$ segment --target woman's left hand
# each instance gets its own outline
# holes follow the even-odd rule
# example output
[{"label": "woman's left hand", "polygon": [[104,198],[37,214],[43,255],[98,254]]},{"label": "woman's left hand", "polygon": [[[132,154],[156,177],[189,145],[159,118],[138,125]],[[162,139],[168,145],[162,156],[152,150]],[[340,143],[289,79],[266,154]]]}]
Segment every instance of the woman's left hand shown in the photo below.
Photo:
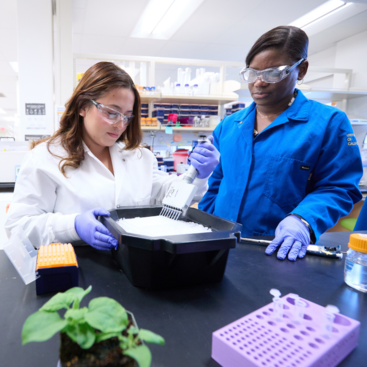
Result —
[{"label": "woman's left hand", "polygon": [[310,243],[310,233],[308,227],[297,217],[293,215],[290,215],[280,222],[275,231],[275,238],[266,249],[265,253],[270,256],[280,246],[277,256],[278,259],[284,260],[288,253],[288,259],[295,262],[298,258],[302,258],[306,255],[307,247]]},{"label": "woman's left hand", "polygon": [[[192,165],[197,169],[198,173],[198,178],[203,179],[209,177],[219,163],[220,154],[213,144],[206,143],[201,143],[195,147],[194,151],[191,153],[190,158]],[[210,135],[209,140],[213,143],[213,137]]]}]

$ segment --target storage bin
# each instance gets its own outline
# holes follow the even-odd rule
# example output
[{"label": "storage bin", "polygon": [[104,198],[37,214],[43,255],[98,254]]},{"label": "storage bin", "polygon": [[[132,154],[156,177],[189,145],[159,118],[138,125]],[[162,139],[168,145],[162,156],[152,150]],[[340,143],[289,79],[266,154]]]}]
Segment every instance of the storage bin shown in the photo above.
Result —
[{"label": "storage bin", "polygon": [[244,109],[245,107],[245,103],[241,102],[238,102],[232,105],[232,109],[236,110],[240,109]]},{"label": "storage bin", "polygon": [[151,238],[126,233],[116,222],[121,218],[129,218],[155,216],[160,214],[162,206],[153,206],[129,207],[110,210],[111,216],[107,218],[102,216],[101,221],[107,228],[119,241],[118,249],[112,251],[112,255],[131,283],[135,286],[153,289],[184,286],[203,283],[220,282],[224,275],[229,249],[236,247],[236,243],[240,240],[241,225],[198,210],[194,208],[189,208],[186,217],[182,220],[195,222],[211,228],[214,232]]},{"label": "storage bin", "polygon": [[187,160],[189,156],[188,150],[186,149],[178,149],[171,155],[173,155],[174,161],[174,168],[175,172],[177,170],[177,166],[182,163],[185,164],[187,164]]}]

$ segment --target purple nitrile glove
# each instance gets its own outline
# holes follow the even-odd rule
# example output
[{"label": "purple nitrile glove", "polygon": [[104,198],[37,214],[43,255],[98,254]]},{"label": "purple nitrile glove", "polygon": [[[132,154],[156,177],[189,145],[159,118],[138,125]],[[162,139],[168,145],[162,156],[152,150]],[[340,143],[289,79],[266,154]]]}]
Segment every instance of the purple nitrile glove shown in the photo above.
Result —
[{"label": "purple nitrile glove", "polygon": [[75,219],[75,229],[81,239],[93,247],[100,250],[111,250],[112,248],[117,249],[118,245],[118,241],[115,238],[107,229],[104,225],[97,220],[97,216],[102,216],[109,217],[110,213],[102,208],[96,208],[83,213],[78,215]]},{"label": "purple nitrile glove", "polygon": [[215,169],[219,162],[220,154],[213,144],[213,136],[208,136],[211,143],[201,143],[195,147],[194,151],[190,154],[190,160],[193,166],[197,169],[198,173],[197,177],[201,179],[207,178]]},{"label": "purple nitrile glove", "polygon": [[310,237],[309,228],[297,217],[293,215],[290,215],[280,222],[277,227],[275,233],[275,238],[265,250],[266,255],[271,255],[280,246],[277,256],[278,259],[284,260],[288,253],[288,259],[295,262],[297,258],[302,258],[306,255],[307,247],[310,242]]}]

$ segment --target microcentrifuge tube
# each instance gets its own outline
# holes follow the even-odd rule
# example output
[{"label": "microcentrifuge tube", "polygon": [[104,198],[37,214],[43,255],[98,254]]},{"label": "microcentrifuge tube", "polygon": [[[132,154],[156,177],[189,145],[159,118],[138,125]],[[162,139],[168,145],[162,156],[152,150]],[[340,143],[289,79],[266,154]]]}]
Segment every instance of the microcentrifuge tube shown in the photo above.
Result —
[{"label": "microcentrifuge tube", "polygon": [[281,294],[279,290],[275,289],[271,289],[270,292],[274,297],[273,298],[273,306],[274,318],[279,321],[282,321],[283,319],[283,300],[280,298]]},{"label": "microcentrifuge tube", "polygon": [[326,338],[329,338],[332,331],[333,325],[332,327],[335,317],[335,313],[339,313],[339,309],[336,306],[332,305],[328,305],[323,313],[322,318],[321,335]]}]

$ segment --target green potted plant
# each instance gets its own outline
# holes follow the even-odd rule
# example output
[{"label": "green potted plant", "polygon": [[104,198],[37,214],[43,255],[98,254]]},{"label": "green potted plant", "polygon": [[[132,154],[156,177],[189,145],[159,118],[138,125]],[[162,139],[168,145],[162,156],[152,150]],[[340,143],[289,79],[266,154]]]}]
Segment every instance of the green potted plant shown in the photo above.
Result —
[{"label": "green potted plant", "polygon": [[[164,344],[164,338],[150,331],[138,328],[132,314],[128,312],[116,301],[107,297],[101,297],[92,299],[87,307],[80,308],[80,303],[85,295],[91,291],[92,286],[85,290],[78,287],[72,288],[65,292],[56,294],[36,312],[28,317],[23,326],[22,333],[22,343],[46,341],[59,332],[61,337],[60,356],[61,366],[75,367],[94,366],[119,366],[130,367],[134,366],[149,367],[152,359],[151,352],[144,342],[160,344]],[[57,311],[67,309],[62,318]]]}]

